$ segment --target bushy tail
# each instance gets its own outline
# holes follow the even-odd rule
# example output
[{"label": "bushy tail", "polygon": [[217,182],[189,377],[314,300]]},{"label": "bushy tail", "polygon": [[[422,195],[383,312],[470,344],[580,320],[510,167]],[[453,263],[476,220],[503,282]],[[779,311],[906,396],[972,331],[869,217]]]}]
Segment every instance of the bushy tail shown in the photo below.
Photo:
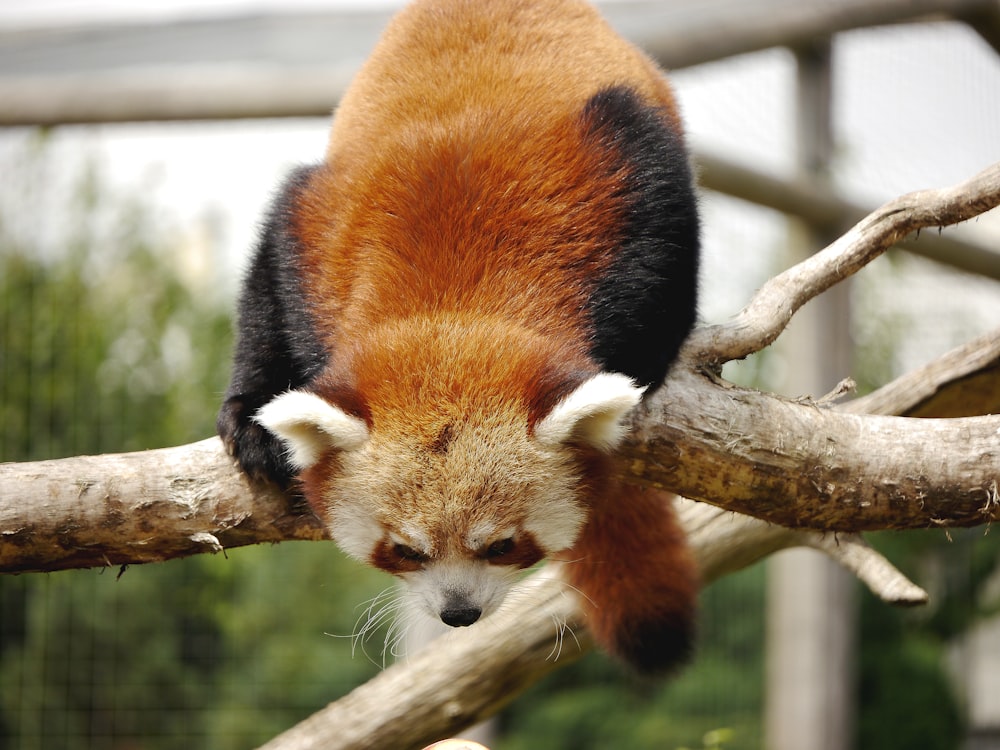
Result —
[{"label": "bushy tail", "polygon": [[698,588],[697,570],[672,505],[673,496],[667,493],[621,484],[596,503],[576,546],[564,555],[563,575],[583,596],[587,623],[598,645],[642,674],[662,675],[685,662],[693,650]]}]

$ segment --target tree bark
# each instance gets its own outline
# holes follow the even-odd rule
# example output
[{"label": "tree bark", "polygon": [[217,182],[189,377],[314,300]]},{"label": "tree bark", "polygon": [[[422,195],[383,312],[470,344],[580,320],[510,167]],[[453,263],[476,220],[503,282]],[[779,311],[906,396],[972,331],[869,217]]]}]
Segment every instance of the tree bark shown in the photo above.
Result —
[{"label": "tree bark", "polygon": [[[1000,475],[1000,417],[926,421],[848,413],[869,404],[874,410],[918,408],[926,388],[914,389],[914,378],[906,376],[858,405],[834,410],[725,385],[704,374],[679,369],[637,419],[623,450],[622,471],[633,481],[665,487],[684,495],[789,527],[849,531],[879,528],[917,528],[938,525],[978,525],[998,518],[995,482]],[[151,562],[256,543],[328,538],[317,518],[272,488],[250,483],[237,471],[216,438],[189,445],[141,452],[0,465],[0,572],[27,572]],[[1000,332],[982,340],[982,348],[964,347],[930,368],[947,374],[949,381],[927,379],[938,394],[958,394],[973,380],[992,393],[1000,386],[1000,371],[995,362]]]},{"label": "tree bark", "polygon": [[250,544],[326,538],[326,531],[315,516],[301,509],[274,488],[249,482],[234,466],[216,437],[184,446],[131,453],[76,457],[34,462],[0,464],[0,572],[29,572],[153,562]]},{"label": "tree bark", "polygon": [[1000,477],[1000,416],[939,420],[852,414],[806,402],[800,403],[720,383],[709,375],[681,367],[638,415],[620,452],[626,461],[622,469],[626,478],[789,527],[845,531],[922,528],[936,525],[973,526],[997,519],[1000,510],[997,482]]},{"label": "tree bark", "polygon": [[819,252],[768,281],[734,320],[695,331],[687,345],[690,361],[710,365],[741,359],[770,345],[784,329],[796,311],[807,302],[856,272],[908,235],[928,227],[940,227],[965,221],[988,211],[1000,204],[1000,163],[996,163],[963,183],[947,188],[914,192],[890,201],[863,219],[837,240]]},{"label": "tree bark", "polygon": [[[741,164],[700,148],[693,153],[699,182],[702,187],[772,209],[784,214],[802,219],[809,225],[829,230],[831,237],[840,234],[870,213],[870,207],[851,202],[817,179],[781,177],[760,169]],[[984,242],[948,235],[925,233],[917,237],[911,236],[899,242],[896,246],[911,253],[963,271],[1000,280],[1000,254]]]}]

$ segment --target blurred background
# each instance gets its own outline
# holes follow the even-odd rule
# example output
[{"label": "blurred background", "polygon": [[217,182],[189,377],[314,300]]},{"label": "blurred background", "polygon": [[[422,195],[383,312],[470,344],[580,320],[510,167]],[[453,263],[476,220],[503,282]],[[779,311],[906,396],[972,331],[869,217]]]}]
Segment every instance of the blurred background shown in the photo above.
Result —
[{"label": "blurred background", "polygon": [[[264,209],[278,181],[293,165],[322,158],[330,111],[396,4],[391,2],[1,0],[0,16],[0,461],[21,461],[177,445],[209,436],[228,376],[234,296]],[[705,255],[701,318],[712,323],[734,315],[765,279],[827,243],[867,209],[903,192],[955,183],[1000,159],[1000,12],[994,2],[855,0],[666,1],[601,3],[611,23],[670,68],[702,175]],[[605,748],[1000,748],[1000,544],[986,529],[872,534],[872,541],[932,595],[930,606],[904,612],[888,608],[814,552],[785,552],[704,591],[698,659],[680,677],[664,684],[637,681],[598,653],[589,655],[531,689],[494,722],[494,750]],[[291,543],[147,566],[0,577],[0,748],[131,750],[256,747],[372,676],[389,660],[382,631],[353,640],[369,601],[393,581],[345,559],[332,544]],[[980,334],[1000,328],[1000,220],[996,210],[961,228],[923,234],[907,251],[895,250],[807,308],[777,345],[725,372],[737,382],[787,394],[820,396],[848,375],[866,392]]]}]

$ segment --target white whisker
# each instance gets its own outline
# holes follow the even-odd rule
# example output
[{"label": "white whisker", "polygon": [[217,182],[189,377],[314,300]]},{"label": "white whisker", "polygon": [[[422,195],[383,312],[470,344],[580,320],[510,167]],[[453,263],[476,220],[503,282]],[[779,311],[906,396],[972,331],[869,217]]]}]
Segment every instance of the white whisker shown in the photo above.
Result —
[{"label": "white whisker", "polygon": [[[550,617],[554,626],[554,643],[545,660],[557,661],[561,656],[565,646],[567,633],[571,636],[578,649],[582,651],[582,646],[573,628],[565,618],[553,612]],[[576,587],[569,583],[556,571],[554,575],[549,576],[548,580],[553,580],[558,583],[560,596],[565,596],[571,592],[584,600],[593,604],[592,600]],[[533,594],[533,587],[514,585],[508,593],[508,600],[513,601],[530,601]]]},{"label": "white whisker", "polygon": [[[405,592],[400,592],[395,584],[383,590],[370,599],[359,604],[355,609],[363,609],[356,620],[351,635],[326,634],[335,637],[348,637],[352,639],[351,656],[356,656],[359,648],[369,662],[385,669],[387,653],[396,655],[394,648],[406,633],[406,627],[400,627],[399,616],[404,607]],[[366,645],[375,633],[388,625],[381,656],[381,664],[369,654]]]},{"label": "white whisker", "polygon": [[[590,605],[596,609],[599,606],[586,594],[582,590],[571,584],[561,575],[557,574],[548,577],[548,580],[553,580],[557,581],[564,591],[568,589],[576,594]],[[558,564],[562,565],[569,565],[584,559],[583,558],[567,561],[563,560]]]},{"label": "white whisker", "polygon": [[555,626],[555,637],[553,647],[547,655],[546,660],[558,661],[559,657],[561,656],[566,626],[566,621],[555,615],[552,615],[551,618]]}]

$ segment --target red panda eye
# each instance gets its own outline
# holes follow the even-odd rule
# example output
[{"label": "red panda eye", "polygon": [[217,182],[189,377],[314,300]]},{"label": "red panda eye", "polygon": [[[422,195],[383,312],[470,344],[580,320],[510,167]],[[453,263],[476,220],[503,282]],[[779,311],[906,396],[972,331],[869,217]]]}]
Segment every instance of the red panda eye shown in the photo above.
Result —
[{"label": "red panda eye", "polygon": [[492,543],[486,548],[484,555],[487,559],[494,559],[502,557],[506,555],[512,551],[515,545],[513,538],[506,538]]},{"label": "red panda eye", "polygon": [[396,544],[393,549],[395,554],[401,559],[414,562],[427,562],[428,556],[404,544]]}]

